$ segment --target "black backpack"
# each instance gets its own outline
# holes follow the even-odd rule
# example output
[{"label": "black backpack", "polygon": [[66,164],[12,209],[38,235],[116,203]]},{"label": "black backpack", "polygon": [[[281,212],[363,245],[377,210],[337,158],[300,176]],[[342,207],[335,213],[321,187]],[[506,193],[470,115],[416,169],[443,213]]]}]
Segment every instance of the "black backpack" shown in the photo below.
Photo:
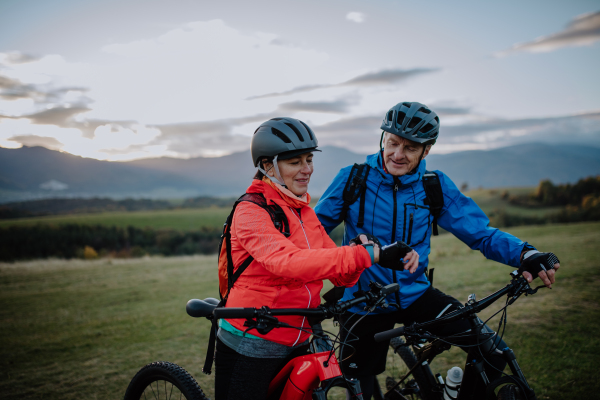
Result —
[{"label": "black backpack", "polygon": [[[367,186],[367,180],[371,167],[366,164],[354,164],[351,171],[343,192],[343,204],[340,216],[339,222],[345,221],[349,207],[360,198],[359,216],[356,227],[361,228],[364,224],[365,193]],[[425,204],[429,206],[430,212],[433,217],[433,225],[432,229],[434,237],[438,235],[437,219],[444,205],[443,193],[438,175],[434,172],[427,170],[423,176],[423,182],[426,195]]]},{"label": "black backpack", "polygon": [[[237,269],[234,274],[234,268],[231,251],[231,226],[235,210],[240,203],[245,201],[253,203],[259,206],[268,212],[275,227],[286,237],[290,237],[289,223],[282,208],[276,204],[268,205],[264,196],[260,193],[246,193],[239,198],[234,204],[231,212],[225,222],[218,249],[219,258],[218,265],[220,301],[217,307],[222,307],[226,305],[227,299],[230,291],[236,281],[252,262],[255,258],[248,256]],[[210,374],[214,360],[217,324],[215,319],[213,319],[205,363],[202,371],[206,374]]]}]

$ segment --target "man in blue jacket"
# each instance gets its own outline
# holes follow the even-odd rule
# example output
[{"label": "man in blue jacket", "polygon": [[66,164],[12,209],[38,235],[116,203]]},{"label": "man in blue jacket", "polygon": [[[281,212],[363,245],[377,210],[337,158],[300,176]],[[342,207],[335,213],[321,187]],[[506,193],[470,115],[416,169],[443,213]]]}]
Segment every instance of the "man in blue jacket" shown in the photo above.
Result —
[{"label": "man in blue jacket", "polygon": [[[348,206],[345,212],[343,195],[352,167],[341,169],[314,209],[328,234],[341,222],[341,215],[345,213],[344,245],[362,233],[373,235],[384,245],[403,240],[419,254],[418,263],[412,257],[404,271],[394,271],[375,265],[363,272],[357,285],[346,290],[343,300],[349,300],[357,290],[367,289],[370,280],[385,284],[398,282],[401,290],[388,298],[389,302],[398,304],[400,308],[378,309],[364,318],[352,331],[360,340],[351,343],[357,352],[347,346],[343,348],[342,367],[346,374],[359,379],[365,400],[370,399],[373,392],[374,376],[384,372],[389,342],[377,343],[372,339],[375,333],[391,329],[397,324],[427,321],[462,306],[459,301],[432,287],[426,274],[433,220],[422,179],[426,171],[425,159],[439,135],[439,117],[425,105],[419,103],[402,102],[391,108],[385,116],[382,125],[382,151],[367,157],[366,163],[369,167],[364,197]],[[559,265],[553,253],[540,253],[531,245],[507,233],[488,226],[489,220],[473,200],[463,195],[452,181],[440,171],[436,171],[443,194],[443,206],[437,218],[439,226],[450,232],[474,250],[479,250],[486,258],[515,267],[522,267],[524,276],[530,281],[538,274],[548,288],[553,282]],[[475,372],[466,368],[460,398],[484,398],[485,387]],[[466,321],[460,321],[446,328],[442,334],[461,332],[471,328]],[[500,356],[487,357],[496,368],[503,369],[505,364]],[[486,372],[491,382],[501,375],[486,363]],[[356,306],[350,313],[366,314],[362,307]],[[504,343],[498,343],[498,349],[506,347]]]}]

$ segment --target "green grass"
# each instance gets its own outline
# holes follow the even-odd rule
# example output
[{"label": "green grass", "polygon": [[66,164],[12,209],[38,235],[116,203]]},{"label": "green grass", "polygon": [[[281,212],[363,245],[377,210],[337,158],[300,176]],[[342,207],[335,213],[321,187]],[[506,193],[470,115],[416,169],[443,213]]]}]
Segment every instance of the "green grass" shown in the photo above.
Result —
[{"label": "green grass", "polygon": [[[202,298],[217,295],[215,255],[189,257],[83,261],[44,260],[0,265],[0,391],[3,399],[113,399],[122,397],[129,381],[143,365],[158,360],[175,362],[188,370],[212,398],[214,375],[206,376],[201,373],[209,327],[208,321],[192,319],[183,310],[189,298]],[[593,399],[600,391],[596,371],[600,358],[600,340],[595,333],[600,329],[600,258],[596,250],[600,247],[600,223],[511,228],[509,231],[545,250],[551,249],[560,257],[562,266],[554,288],[520,300],[509,308],[506,341],[514,350],[521,366],[540,399]],[[473,291],[481,298],[508,283],[510,268],[484,259],[448,234],[433,239],[432,265],[435,269],[435,286],[463,301]],[[464,365],[464,353],[456,348],[436,358],[433,369],[444,374],[452,365]],[[395,374],[400,365],[390,357],[388,371]]]},{"label": "green grass", "polygon": [[487,214],[495,210],[504,210],[506,213],[526,217],[541,217],[558,212],[564,207],[541,207],[533,208],[516,206],[511,204],[506,200],[502,198],[502,193],[507,192],[512,196],[523,196],[531,193],[536,189],[533,187],[519,187],[517,188],[485,189],[477,189],[466,192],[465,194],[473,199],[481,208]]},{"label": "green grass", "polygon": [[49,216],[17,219],[0,221],[0,227],[18,225],[53,224],[74,224],[99,225],[123,227],[132,226],[142,228],[148,227],[155,228],[170,228],[180,230],[196,230],[204,226],[211,227],[222,227],[232,208],[216,207],[208,208],[184,209],[149,211],[119,212],[111,212]]}]

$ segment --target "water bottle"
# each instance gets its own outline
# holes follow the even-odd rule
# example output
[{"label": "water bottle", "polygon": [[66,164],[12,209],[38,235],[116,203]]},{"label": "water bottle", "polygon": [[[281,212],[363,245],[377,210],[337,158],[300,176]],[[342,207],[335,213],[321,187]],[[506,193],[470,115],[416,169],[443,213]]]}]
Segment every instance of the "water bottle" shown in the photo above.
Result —
[{"label": "water bottle", "polygon": [[463,377],[463,370],[459,367],[455,366],[448,370],[445,382],[444,396],[444,400],[453,400],[457,399],[460,387]]}]

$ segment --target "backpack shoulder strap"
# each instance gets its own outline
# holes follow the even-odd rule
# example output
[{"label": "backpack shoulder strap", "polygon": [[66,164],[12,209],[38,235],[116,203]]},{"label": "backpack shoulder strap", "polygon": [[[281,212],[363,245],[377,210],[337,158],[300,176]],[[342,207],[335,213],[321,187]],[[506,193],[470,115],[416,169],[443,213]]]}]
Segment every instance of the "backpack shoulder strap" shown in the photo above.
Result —
[{"label": "backpack shoulder strap", "polygon": [[426,195],[425,204],[429,206],[433,219],[433,225],[432,229],[434,237],[438,235],[437,220],[444,205],[443,193],[438,174],[432,171],[426,171],[423,177],[423,183]]},{"label": "backpack shoulder strap", "polygon": [[[218,254],[221,254],[221,247],[225,241],[226,249],[228,284],[227,293],[222,297],[217,307],[225,307],[229,293],[234,284],[244,271],[247,269],[254,259],[251,255],[246,258],[238,268],[234,271],[234,267],[231,250],[231,226],[236,208],[241,202],[246,201],[254,203],[264,209],[268,212],[275,227],[283,233],[286,237],[290,237],[289,223],[282,208],[276,204],[268,205],[264,196],[260,193],[246,193],[239,198],[235,203],[224,225],[221,242]],[[215,351],[216,335],[218,326],[215,318],[213,319],[211,329],[205,361],[202,371],[207,375],[211,374]]]},{"label": "backpack shoulder strap", "polygon": [[342,198],[343,200],[343,206],[340,215],[339,222],[345,221],[349,207],[358,200],[359,196],[361,199],[359,210],[359,217],[357,223],[357,227],[363,227],[364,223],[365,194],[367,186],[367,178],[371,169],[369,165],[365,163],[366,164],[354,164],[352,168],[344,189]]}]

